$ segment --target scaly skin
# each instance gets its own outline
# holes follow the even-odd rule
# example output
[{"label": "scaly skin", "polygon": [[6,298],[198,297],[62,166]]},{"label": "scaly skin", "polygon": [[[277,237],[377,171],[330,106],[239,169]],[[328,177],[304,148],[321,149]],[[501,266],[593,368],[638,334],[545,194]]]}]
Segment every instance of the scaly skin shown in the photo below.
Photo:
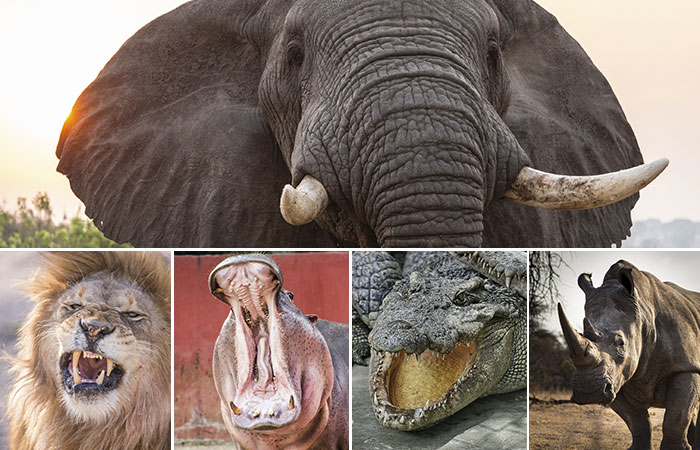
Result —
[{"label": "scaly skin", "polygon": [[[370,388],[375,414],[382,425],[405,430],[416,430],[434,425],[480,397],[524,388],[526,380],[526,314],[525,299],[514,290],[498,284],[467,266],[451,252],[416,253],[407,255],[401,280],[395,282],[383,301],[380,314],[369,337],[371,349],[370,370]],[[379,253],[354,253],[353,261],[368,267],[372,257],[384,262],[388,255]],[[363,297],[354,284],[353,303]],[[524,259],[524,254],[510,253],[510,259]]]}]

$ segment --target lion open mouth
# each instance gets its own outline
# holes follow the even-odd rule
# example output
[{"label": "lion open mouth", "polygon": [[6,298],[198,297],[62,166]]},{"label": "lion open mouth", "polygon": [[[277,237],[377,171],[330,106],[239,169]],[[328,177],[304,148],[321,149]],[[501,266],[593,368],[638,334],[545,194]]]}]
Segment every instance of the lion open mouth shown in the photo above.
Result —
[{"label": "lion open mouth", "polygon": [[66,390],[69,394],[79,394],[85,392],[106,392],[115,389],[124,374],[124,370],[112,360],[103,355],[85,350],[74,350],[76,351],[64,353],[60,360],[60,365],[64,386]]}]

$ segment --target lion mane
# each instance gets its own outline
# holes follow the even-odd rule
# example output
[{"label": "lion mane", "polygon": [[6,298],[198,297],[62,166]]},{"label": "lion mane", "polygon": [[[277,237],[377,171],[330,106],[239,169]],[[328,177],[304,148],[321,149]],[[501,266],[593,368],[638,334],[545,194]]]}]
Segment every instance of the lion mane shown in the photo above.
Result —
[{"label": "lion mane", "polygon": [[[10,420],[10,448],[18,450],[29,449],[170,449],[170,265],[164,254],[153,252],[120,251],[94,252],[61,252],[44,252],[41,263],[31,280],[24,284],[35,305],[19,331],[18,354],[12,361],[11,371],[15,378],[8,400],[8,416]],[[65,348],[66,336],[76,342],[87,339],[88,331],[79,313],[88,306],[99,313],[108,314],[114,328],[105,355]],[[85,357],[108,361],[113,366],[101,373],[99,383],[94,375],[80,400],[75,400],[75,394],[85,381],[78,380],[73,387],[67,366],[74,357],[89,371],[91,367]],[[108,297],[117,293],[129,304],[148,303],[148,319],[132,324],[124,311],[109,311]],[[76,297],[94,293],[83,307],[71,304],[71,295]],[[107,386],[112,371],[120,377]],[[115,368],[118,364],[125,364],[124,374]]]}]

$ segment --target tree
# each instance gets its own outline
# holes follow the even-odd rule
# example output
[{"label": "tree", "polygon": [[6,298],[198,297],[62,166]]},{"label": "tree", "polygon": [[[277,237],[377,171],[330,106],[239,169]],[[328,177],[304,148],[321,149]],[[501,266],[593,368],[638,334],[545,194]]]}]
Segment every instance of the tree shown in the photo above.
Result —
[{"label": "tree", "polygon": [[15,212],[6,211],[0,208],[0,247],[21,248],[97,248],[130,247],[130,244],[119,245],[105,237],[99,229],[90,220],[79,217],[74,217],[69,220],[64,217],[63,222],[56,224],[52,221],[52,211],[49,196],[44,192],[36,195],[32,201],[33,209],[28,206],[26,198],[21,197],[17,199],[17,208]]},{"label": "tree", "polygon": [[531,332],[540,330],[542,326],[541,321],[546,312],[553,307],[560,297],[560,293],[558,288],[558,284],[560,277],[559,272],[562,266],[568,267],[560,253],[556,253],[544,251],[530,251],[529,256],[529,323]]}]

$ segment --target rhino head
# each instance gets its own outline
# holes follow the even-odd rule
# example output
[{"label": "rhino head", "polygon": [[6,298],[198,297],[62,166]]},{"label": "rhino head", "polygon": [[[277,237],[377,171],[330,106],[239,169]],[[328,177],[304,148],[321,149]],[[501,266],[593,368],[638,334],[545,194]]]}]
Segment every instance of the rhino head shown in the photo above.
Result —
[{"label": "rhino head", "polygon": [[590,274],[581,274],[578,279],[578,284],[585,294],[585,315],[582,334],[574,329],[565,314],[561,304],[558,305],[559,320],[575,369],[572,382],[572,401],[579,404],[599,403],[608,405],[614,401],[620,389],[634,374],[639,364],[642,348],[644,329],[641,310],[634,285],[633,272],[638,269],[624,261],[620,261],[610,268],[601,286],[597,288],[593,286]]}]

